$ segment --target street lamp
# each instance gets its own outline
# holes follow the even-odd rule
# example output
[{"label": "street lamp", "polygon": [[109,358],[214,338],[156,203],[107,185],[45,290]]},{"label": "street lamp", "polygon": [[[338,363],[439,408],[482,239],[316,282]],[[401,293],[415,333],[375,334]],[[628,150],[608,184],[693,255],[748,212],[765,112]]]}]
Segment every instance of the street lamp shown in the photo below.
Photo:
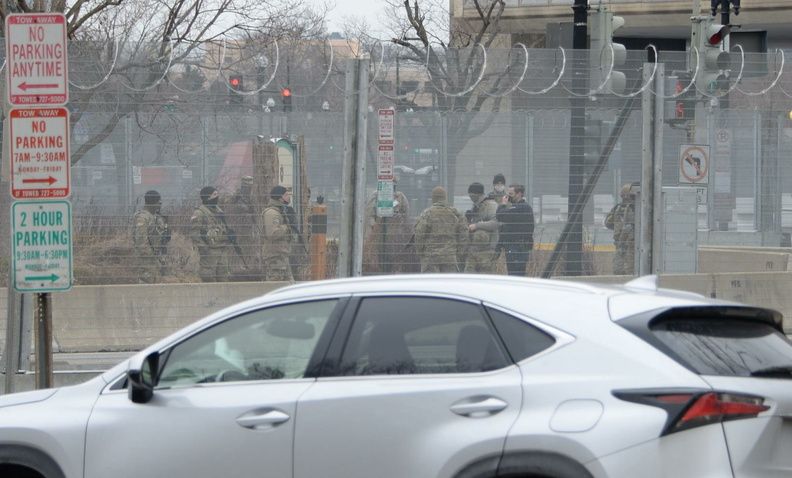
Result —
[{"label": "street lamp", "polygon": [[322,104],[322,110],[326,112],[330,110],[330,106],[328,101],[324,101]]},{"label": "street lamp", "polygon": [[269,110],[272,110],[275,106],[275,100],[271,97],[267,99],[266,105]]}]

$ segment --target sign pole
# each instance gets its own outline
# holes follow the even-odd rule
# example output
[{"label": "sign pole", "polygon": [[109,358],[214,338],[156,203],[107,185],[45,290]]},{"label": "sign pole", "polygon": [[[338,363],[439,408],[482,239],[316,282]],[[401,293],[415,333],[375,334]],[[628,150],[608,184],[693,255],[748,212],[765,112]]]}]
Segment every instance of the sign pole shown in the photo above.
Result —
[{"label": "sign pole", "polygon": [[13,282],[13,269],[9,269],[8,282],[7,322],[5,352],[4,354],[5,370],[5,386],[4,393],[8,394],[16,392],[16,375],[19,370],[19,358],[21,330],[21,314],[16,302],[20,295],[11,285]]},{"label": "sign pole", "polygon": [[6,118],[10,139],[3,144],[4,156],[9,158],[11,195],[14,200],[11,210],[12,254],[13,265],[9,275],[9,306],[6,375],[6,393],[14,392],[13,376],[19,369],[19,351],[12,350],[22,339],[22,319],[17,320],[16,292],[34,292],[36,377],[37,389],[53,387],[52,352],[52,316],[50,291],[72,289],[72,253],[71,204],[67,199],[71,193],[69,139],[69,112],[64,106],[68,103],[67,22],[64,13],[27,13],[5,15],[6,59]]},{"label": "sign pole", "polygon": [[35,322],[36,328],[36,346],[35,350],[36,358],[35,364],[36,372],[37,389],[50,388],[53,386],[53,376],[52,337],[52,326],[51,293],[35,293],[36,318]]}]

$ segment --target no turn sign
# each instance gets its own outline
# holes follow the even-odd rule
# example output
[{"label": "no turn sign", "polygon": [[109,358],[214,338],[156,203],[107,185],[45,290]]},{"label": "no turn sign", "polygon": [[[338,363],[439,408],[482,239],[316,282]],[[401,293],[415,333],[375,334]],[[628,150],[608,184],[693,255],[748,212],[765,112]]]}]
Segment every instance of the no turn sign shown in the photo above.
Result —
[{"label": "no turn sign", "polygon": [[708,184],[710,159],[710,145],[680,145],[680,155],[679,184]]}]

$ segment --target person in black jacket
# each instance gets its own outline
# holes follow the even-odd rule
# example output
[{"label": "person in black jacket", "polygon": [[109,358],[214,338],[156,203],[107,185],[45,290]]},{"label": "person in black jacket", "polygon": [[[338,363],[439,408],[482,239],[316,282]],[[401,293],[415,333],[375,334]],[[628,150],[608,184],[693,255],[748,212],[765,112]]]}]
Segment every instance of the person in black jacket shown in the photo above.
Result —
[{"label": "person in black jacket", "polygon": [[496,217],[501,226],[501,242],[506,253],[506,264],[509,275],[526,276],[526,265],[530,256],[530,252],[533,248],[534,217],[532,208],[524,199],[525,189],[523,185],[514,184],[509,186],[508,195],[503,196],[496,212]]}]

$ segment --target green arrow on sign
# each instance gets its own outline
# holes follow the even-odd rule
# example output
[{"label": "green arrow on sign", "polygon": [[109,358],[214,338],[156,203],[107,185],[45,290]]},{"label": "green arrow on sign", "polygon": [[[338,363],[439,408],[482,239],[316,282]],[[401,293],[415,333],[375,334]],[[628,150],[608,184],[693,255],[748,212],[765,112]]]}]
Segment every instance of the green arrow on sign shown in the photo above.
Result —
[{"label": "green arrow on sign", "polygon": [[49,280],[54,283],[59,278],[56,274],[52,274],[48,276],[24,277],[26,281],[36,281],[45,280],[43,281]]}]

